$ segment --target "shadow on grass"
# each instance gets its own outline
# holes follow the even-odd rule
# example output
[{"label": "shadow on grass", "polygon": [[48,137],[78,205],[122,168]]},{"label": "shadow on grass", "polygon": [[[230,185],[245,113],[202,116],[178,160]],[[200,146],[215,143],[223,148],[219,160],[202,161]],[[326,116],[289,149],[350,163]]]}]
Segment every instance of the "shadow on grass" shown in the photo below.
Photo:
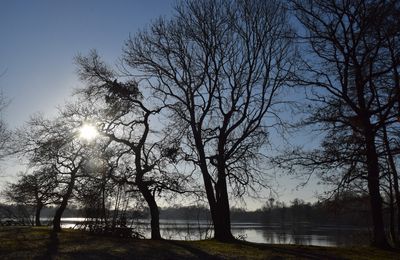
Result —
[{"label": "shadow on grass", "polygon": [[297,258],[302,258],[320,260],[320,259],[333,260],[338,260],[347,259],[341,257],[329,255],[330,254],[315,252],[316,251],[311,252],[311,250],[306,248],[290,248],[278,246],[276,246],[268,244],[261,244],[253,243],[245,241],[239,241],[239,240],[233,243],[243,245],[250,247],[256,248],[262,250],[268,250],[273,252],[278,253],[289,255],[291,255]]},{"label": "shadow on grass", "polygon": [[171,244],[178,247],[182,248],[186,250],[192,254],[198,257],[198,259],[217,260],[222,259],[224,259],[217,256],[211,255],[200,249],[189,245],[184,243],[180,243],[179,241],[168,240],[164,240],[166,243]]},{"label": "shadow on grass", "polygon": [[[263,252],[272,252],[276,254],[276,256],[272,255],[266,258],[271,260],[274,259],[286,259],[286,256],[296,259],[311,259],[318,260],[322,259],[331,260],[336,260],[347,259],[340,257],[331,255],[328,253],[320,252],[316,252],[306,248],[297,247],[290,248],[284,247],[265,244],[261,244],[253,243],[245,241],[235,240],[237,241],[227,242],[226,245],[241,247],[244,246],[248,248],[252,248],[260,250]],[[170,244],[184,249],[188,251],[199,259],[227,259],[225,256],[212,255],[206,252],[206,250],[197,247],[180,241],[173,241],[165,240],[165,242]],[[236,259],[241,256],[232,256],[232,255],[227,258],[232,259]],[[285,256],[279,256],[280,255],[285,255]]]},{"label": "shadow on grass", "polygon": [[44,255],[42,256],[35,257],[34,259],[53,259],[57,256],[58,252],[59,244],[59,240],[57,232],[51,231],[50,233],[49,240],[48,242],[46,251]]},{"label": "shadow on grass", "polygon": [[[103,252],[100,253],[95,251],[89,251],[85,252],[73,252],[65,253],[64,252],[63,257],[66,257],[68,259],[86,259],[84,260],[91,259],[95,260],[104,259],[109,259],[113,260],[120,259],[122,258],[111,254]],[[134,259],[136,258],[131,258]]]}]

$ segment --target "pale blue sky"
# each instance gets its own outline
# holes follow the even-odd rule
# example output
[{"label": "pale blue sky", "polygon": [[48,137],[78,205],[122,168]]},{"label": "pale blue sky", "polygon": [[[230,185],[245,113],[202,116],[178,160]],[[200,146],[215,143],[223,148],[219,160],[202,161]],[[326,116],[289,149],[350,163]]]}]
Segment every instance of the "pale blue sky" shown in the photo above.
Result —
[{"label": "pale blue sky", "polygon": [[[42,112],[47,115],[53,114],[56,106],[63,104],[65,100],[69,99],[73,89],[81,85],[76,74],[73,59],[78,53],[86,54],[91,49],[97,49],[107,62],[112,63],[120,56],[124,41],[130,36],[160,16],[169,16],[173,11],[174,0],[148,0],[144,1],[102,0],[71,0],[67,1],[55,0],[39,0],[35,1],[11,0],[2,0],[0,4],[0,76],[0,89],[12,100],[3,117],[11,127],[21,126],[34,112]],[[281,188],[285,187],[285,191],[281,190],[281,200],[289,201],[296,197],[300,197],[308,201],[314,200],[313,196],[317,185],[311,185],[306,189],[299,191],[292,191],[297,181],[290,181],[286,178],[278,178]],[[17,171],[13,161],[4,166],[6,174],[13,175]],[[249,202],[249,208],[255,208],[264,202]]]},{"label": "pale blue sky", "polygon": [[111,0],[107,1],[90,0],[80,1],[76,0],[70,1],[35,1],[7,0],[0,3],[0,74],[5,73],[0,79],[0,87],[6,96],[13,100],[8,108],[5,117],[11,126],[17,126],[24,122],[33,111],[52,112],[55,106],[61,104],[68,97],[72,90],[80,84],[75,73],[75,67],[73,63],[73,57],[79,53],[85,53],[94,48],[98,50],[108,62],[112,62],[120,56],[123,43],[133,33],[161,15],[170,15],[174,1],[160,0],[132,1]]}]

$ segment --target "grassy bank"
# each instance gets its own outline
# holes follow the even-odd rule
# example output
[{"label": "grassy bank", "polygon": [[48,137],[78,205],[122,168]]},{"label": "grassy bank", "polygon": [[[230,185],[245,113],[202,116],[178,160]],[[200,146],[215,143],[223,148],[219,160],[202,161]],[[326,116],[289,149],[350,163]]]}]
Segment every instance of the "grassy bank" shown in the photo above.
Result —
[{"label": "grassy bank", "polygon": [[54,236],[49,228],[13,227],[1,227],[0,232],[0,259],[128,259],[400,259],[400,253],[383,251],[368,247],[336,248],[308,246],[286,245],[273,245],[242,242],[225,244],[213,240],[197,241],[162,241],[140,240],[93,236],[84,232],[73,230],[66,230]]}]

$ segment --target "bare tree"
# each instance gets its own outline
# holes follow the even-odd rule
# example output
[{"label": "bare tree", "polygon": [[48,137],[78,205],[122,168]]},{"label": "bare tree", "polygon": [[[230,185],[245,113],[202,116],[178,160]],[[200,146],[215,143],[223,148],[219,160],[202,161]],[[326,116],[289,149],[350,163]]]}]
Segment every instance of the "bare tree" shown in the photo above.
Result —
[{"label": "bare tree", "polygon": [[95,145],[86,142],[80,138],[80,127],[84,124],[84,119],[77,117],[65,117],[65,110],[57,117],[51,120],[45,119],[41,116],[32,117],[25,127],[19,130],[16,136],[16,140],[17,152],[22,156],[28,157],[31,167],[37,167],[41,168],[45,167],[50,170],[57,180],[57,191],[60,197],[60,203],[53,219],[53,230],[57,232],[61,231],[61,218],[63,213],[67,206],[69,201],[72,196],[77,178],[83,177],[81,175],[85,173],[82,169],[88,158],[93,158],[92,149]]},{"label": "bare tree", "polygon": [[398,56],[393,60],[393,54],[386,43],[386,38],[398,37],[398,30],[384,30],[396,16],[395,10],[398,6],[395,1],[344,1],[313,0],[309,1],[292,1],[298,19],[304,27],[306,33],[302,38],[310,48],[304,51],[304,64],[298,72],[302,76],[298,83],[308,87],[311,104],[311,117],[307,120],[307,124],[319,124],[328,134],[324,137],[322,150],[316,150],[313,156],[308,156],[306,165],[313,167],[317,164],[329,165],[338,169],[345,169],[344,181],[351,182],[358,180],[360,176],[365,178],[370,198],[372,217],[374,230],[373,235],[373,245],[384,248],[389,248],[385,232],[382,211],[381,181],[382,173],[380,169],[380,148],[378,144],[378,133],[384,125],[391,126],[398,124],[397,115],[393,113],[399,93],[394,80],[400,61]]},{"label": "bare tree", "polygon": [[289,77],[292,66],[291,30],[285,8],[281,1],[185,1],[179,4],[173,17],[168,20],[160,19],[152,24],[149,29],[140,33],[126,42],[124,62],[129,66],[142,72],[152,86],[155,93],[169,110],[171,123],[169,130],[176,132],[181,142],[182,149],[186,154],[186,159],[199,167],[202,177],[213,220],[215,238],[222,241],[234,240],[230,230],[229,189],[236,195],[241,196],[255,184],[265,185],[262,172],[259,167],[260,149],[267,143],[268,127],[275,123],[273,107],[277,102],[276,96]]},{"label": "bare tree", "polygon": [[[138,83],[132,80],[121,82],[117,80],[118,75],[102,62],[96,52],[92,51],[87,57],[78,56],[76,60],[79,66],[79,73],[82,79],[87,82],[89,86],[81,91],[92,110],[91,117],[97,121],[98,127],[102,135],[108,138],[110,145],[114,147],[116,160],[114,178],[123,183],[129,185],[131,191],[138,191],[144,198],[150,210],[151,220],[151,239],[161,239],[159,220],[159,210],[156,199],[161,192],[168,191],[183,193],[188,179],[179,173],[176,168],[172,167],[173,171],[168,170],[171,165],[168,161],[173,159],[177,151],[172,145],[162,141],[160,134],[150,122],[151,120],[155,121],[161,109],[154,104],[149,104],[139,89]],[[76,111],[83,110],[81,106]]]},{"label": "bare tree", "polygon": [[57,203],[58,199],[58,195],[55,191],[57,187],[57,182],[51,168],[43,168],[30,174],[21,175],[16,183],[10,183],[7,187],[5,191],[5,196],[11,201],[16,203],[35,207],[35,226],[41,226],[40,218],[40,214],[43,207],[49,204]]}]

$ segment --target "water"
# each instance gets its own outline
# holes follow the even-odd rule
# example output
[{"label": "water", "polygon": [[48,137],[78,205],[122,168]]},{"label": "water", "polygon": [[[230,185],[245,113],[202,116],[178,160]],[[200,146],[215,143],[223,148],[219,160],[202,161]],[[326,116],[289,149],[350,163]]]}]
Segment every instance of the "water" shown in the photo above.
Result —
[{"label": "water", "polygon": [[[366,245],[369,243],[369,234],[368,230],[347,226],[334,226],[328,225],[312,226],[306,223],[299,223],[295,225],[288,225],[274,224],[268,225],[261,223],[234,223],[232,225],[232,233],[237,238],[251,242],[277,244],[294,244],[324,246],[343,246]],[[166,220],[160,219],[161,236],[166,239],[183,240],[196,240],[210,238],[212,237],[212,227],[211,223],[206,221],[178,220]],[[149,220],[143,220],[134,221],[133,229],[142,234],[147,238],[150,238],[150,229]],[[74,228],[76,224],[84,221],[84,218],[62,218],[62,224],[63,228]]]}]

